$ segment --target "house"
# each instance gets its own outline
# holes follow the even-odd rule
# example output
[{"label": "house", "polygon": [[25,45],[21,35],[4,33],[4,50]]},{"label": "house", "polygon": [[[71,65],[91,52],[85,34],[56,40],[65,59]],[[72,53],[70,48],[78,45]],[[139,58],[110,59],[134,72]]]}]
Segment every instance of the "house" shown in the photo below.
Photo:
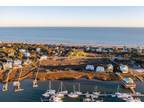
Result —
[{"label": "house", "polygon": [[19,49],[19,52],[24,53],[27,51],[24,49]]},{"label": "house", "polygon": [[23,65],[29,65],[33,62],[32,61],[28,59],[23,61]]},{"label": "house", "polygon": [[29,52],[25,52],[24,55],[24,57],[29,58],[31,54]]},{"label": "house", "polygon": [[137,53],[142,54],[143,52],[143,47],[137,47]]},{"label": "house", "polygon": [[94,66],[92,65],[86,65],[85,69],[89,71],[94,71]]},{"label": "house", "polygon": [[119,68],[122,73],[128,73],[128,66],[126,65],[120,65],[120,67]]},{"label": "house", "polygon": [[13,66],[16,67],[21,67],[22,63],[22,61],[18,59],[13,61]]},{"label": "house", "polygon": [[3,63],[3,70],[8,70],[12,68],[13,67],[13,63],[8,61],[8,62]]},{"label": "house", "polygon": [[96,49],[96,52],[102,52],[102,47],[101,49],[100,47]]},{"label": "house", "polygon": [[36,52],[40,52],[41,50],[41,48],[36,48]]},{"label": "house", "polygon": [[96,68],[96,72],[104,72],[105,70],[106,69],[102,66],[97,66]]},{"label": "house", "polygon": [[113,72],[114,67],[113,66],[112,64],[108,64],[107,67],[107,72]]},{"label": "house", "polygon": [[43,60],[47,60],[48,56],[44,55],[40,57],[40,61]]}]

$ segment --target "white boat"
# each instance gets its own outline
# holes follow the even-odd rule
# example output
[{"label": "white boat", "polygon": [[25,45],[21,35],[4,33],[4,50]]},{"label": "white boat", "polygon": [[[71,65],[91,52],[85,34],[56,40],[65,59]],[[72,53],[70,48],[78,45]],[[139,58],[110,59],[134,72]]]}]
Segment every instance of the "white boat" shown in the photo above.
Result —
[{"label": "white boat", "polygon": [[73,89],[74,91],[69,94],[68,93],[68,97],[73,98],[78,98],[79,96],[75,91],[75,86],[73,84]]},{"label": "white boat", "polygon": [[131,97],[131,95],[127,93],[122,93],[119,92],[115,93],[118,99],[119,98],[123,98],[121,99],[128,98],[130,95]]},{"label": "white boat", "polygon": [[78,94],[71,92],[72,93],[68,94],[68,97],[74,98],[78,98],[80,96]]},{"label": "white boat", "polygon": [[36,78],[34,81],[33,79],[33,88],[39,87],[38,86]]},{"label": "white boat", "polygon": [[85,92],[85,97],[88,98],[91,96],[88,91],[86,94]]},{"label": "white boat", "polygon": [[61,80],[60,87],[60,92],[58,89],[58,91],[55,95],[58,97],[65,97],[63,96],[68,94],[68,91],[67,90],[63,90],[63,82]]},{"label": "white boat", "polygon": [[132,96],[128,96],[130,97],[123,99],[127,102],[140,102],[142,101],[138,98],[133,98]]},{"label": "white boat", "polygon": [[93,89],[95,90],[91,93],[94,95],[100,96],[98,95],[100,95],[100,91],[97,90],[97,86]]},{"label": "white boat", "polygon": [[78,85],[78,91],[75,91],[76,94],[81,95],[82,95],[82,93],[80,89],[80,82]]},{"label": "white boat", "polygon": [[83,102],[92,102],[92,100],[89,96],[89,98],[85,98],[84,97]]},{"label": "white boat", "polygon": [[58,97],[54,95],[50,97],[52,98],[49,99],[50,102],[63,102],[62,98]]},{"label": "white boat", "polygon": [[53,95],[57,92],[56,91],[51,89],[51,81],[49,81],[49,89],[43,94],[41,95],[47,98],[51,95]]}]

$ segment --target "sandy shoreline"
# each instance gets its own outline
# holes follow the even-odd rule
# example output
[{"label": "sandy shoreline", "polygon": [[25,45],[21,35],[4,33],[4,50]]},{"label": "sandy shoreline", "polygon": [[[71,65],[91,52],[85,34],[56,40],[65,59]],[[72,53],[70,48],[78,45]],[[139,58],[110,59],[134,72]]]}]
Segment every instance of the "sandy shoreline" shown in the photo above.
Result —
[{"label": "sandy shoreline", "polygon": [[61,45],[61,44],[65,46],[77,46],[81,47],[85,46],[90,47],[88,46],[95,47],[104,47],[108,48],[117,47],[123,47],[132,48],[136,48],[140,46],[140,47],[144,47],[144,45],[134,45],[126,44],[128,45],[122,44],[124,45],[120,44],[112,44],[100,43],[102,44],[98,43],[89,43],[91,42],[88,43],[84,42],[86,43],[80,42],[82,43],[74,42],[68,42],[70,41],[66,42],[61,42],[55,41],[47,40],[47,42],[41,41],[30,41],[24,40],[26,41],[17,40],[19,41],[0,41],[0,43],[17,43],[22,44],[20,43],[25,44],[29,44],[44,45],[46,44],[51,45]]}]

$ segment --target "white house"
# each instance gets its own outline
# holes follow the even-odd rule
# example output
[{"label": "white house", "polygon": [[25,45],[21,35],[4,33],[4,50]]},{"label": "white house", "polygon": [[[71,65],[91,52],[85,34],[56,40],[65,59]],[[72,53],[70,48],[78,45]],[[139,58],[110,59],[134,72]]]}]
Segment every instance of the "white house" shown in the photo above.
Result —
[{"label": "white house", "polygon": [[97,47],[96,52],[102,52],[102,48],[98,48]]},{"label": "white house", "polygon": [[36,48],[36,52],[40,52],[41,50],[41,48]]},{"label": "white house", "polygon": [[18,59],[13,61],[13,66],[16,67],[20,67],[22,65],[22,61]]},{"label": "white house", "polygon": [[48,56],[44,55],[40,57],[40,60],[47,60]]},{"label": "white house", "polygon": [[128,73],[128,66],[126,65],[120,65],[120,67],[119,67],[121,72],[124,73]]},{"label": "white house", "polygon": [[3,64],[3,69],[6,70],[11,69],[13,66],[12,67],[13,63],[11,62],[6,62],[4,63]]},{"label": "white house", "polygon": [[94,71],[94,66],[92,65],[86,65],[85,69],[90,71]]},{"label": "white house", "polygon": [[25,52],[24,55],[24,57],[28,57],[26,58],[30,57],[31,54],[29,52]]},{"label": "white house", "polygon": [[113,72],[113,68],[114,68],[112,64],[108,64],[107,67],[107,72]]},{"label": "white house", "polygon": [[19,52],[24,53],[27,51],[24,49],[19,49]]},{"label": "white house", "polygon": [[96,72],[104,72],[105,70],[103,66],[97,66],[96,68]]}]

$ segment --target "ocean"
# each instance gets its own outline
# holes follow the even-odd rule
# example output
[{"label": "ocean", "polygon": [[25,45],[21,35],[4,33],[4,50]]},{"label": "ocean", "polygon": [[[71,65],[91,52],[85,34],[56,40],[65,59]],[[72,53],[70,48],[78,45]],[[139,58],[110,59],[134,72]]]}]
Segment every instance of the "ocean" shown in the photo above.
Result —
[{"label": "ocean", "polygon": [[144,45],[144,41],[143,43],[144,37],[144,28],[107,28],[99,27],[101,28],[95,27],[6,27],[2,28],[1,26],[0,31],[0,40],[6,42],[25,42],[44,43],[55,43],[59,44],[63,43],[74,44],[91,44],[98,45],[96,44],[104,45],[102,44],[115,45],[135,45],[133,46],[141,45],[139,46]]}]

